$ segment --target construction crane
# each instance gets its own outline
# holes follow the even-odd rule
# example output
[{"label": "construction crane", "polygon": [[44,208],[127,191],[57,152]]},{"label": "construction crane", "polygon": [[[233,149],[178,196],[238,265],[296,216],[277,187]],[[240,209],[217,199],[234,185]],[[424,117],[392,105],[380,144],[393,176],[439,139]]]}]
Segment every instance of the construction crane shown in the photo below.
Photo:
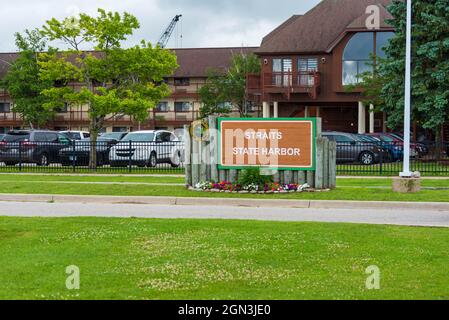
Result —
[{"label": "construction crane", "polygon": [[161,48],[165,48],[177,24],[182,16],[183,15],[176,15],[173,19],[170,24],[165,31],[161,36],[158,42],[158,44]]}]

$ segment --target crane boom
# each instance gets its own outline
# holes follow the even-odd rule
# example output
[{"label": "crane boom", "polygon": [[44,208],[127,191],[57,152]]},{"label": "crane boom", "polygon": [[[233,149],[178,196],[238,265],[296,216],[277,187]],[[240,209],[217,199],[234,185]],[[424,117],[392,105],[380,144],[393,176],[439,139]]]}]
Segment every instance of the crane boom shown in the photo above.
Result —
[{"label": "crane boom", "polygon": [[174,30],[176,25],[182,16],[183,15],[176,15],[172,20],[170,24],[165,31],[161,36],[158,42],[158,44],[161,48],[165,48]]}]

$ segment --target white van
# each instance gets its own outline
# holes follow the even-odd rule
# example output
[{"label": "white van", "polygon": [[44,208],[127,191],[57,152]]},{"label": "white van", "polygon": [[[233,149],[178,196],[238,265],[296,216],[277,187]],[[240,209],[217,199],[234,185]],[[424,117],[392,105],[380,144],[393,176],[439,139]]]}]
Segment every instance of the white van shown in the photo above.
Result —
[{"label": "white van", "polygon": [[158,130],[140,131],[128,133],[119,143],[111,148],[109,157],[111,167],[124,167],[130,165],[136,165],[142,167],[155,167],[160,163],[169,163],[173,167],[180,167],[182,160],[183,148],[182,143],[174,134],[168,131]]}]

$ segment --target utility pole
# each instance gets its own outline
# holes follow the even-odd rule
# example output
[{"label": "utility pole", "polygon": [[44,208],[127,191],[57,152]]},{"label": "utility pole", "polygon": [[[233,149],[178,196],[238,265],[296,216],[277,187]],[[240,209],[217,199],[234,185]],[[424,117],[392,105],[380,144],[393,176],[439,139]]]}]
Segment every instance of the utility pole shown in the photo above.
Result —
[{"label": "utility pole", "polygon": [[407,13],[406,36],[406,62],[405,83],[405,99],[404,122],[404,151],[403,172],[400,173],[400,177],[405,178],[411,178],[413,175],[410,170],[410,147],[411,125],[411,65],[412,63],[411,58],[412,30],[412,0],[407,0]]}]

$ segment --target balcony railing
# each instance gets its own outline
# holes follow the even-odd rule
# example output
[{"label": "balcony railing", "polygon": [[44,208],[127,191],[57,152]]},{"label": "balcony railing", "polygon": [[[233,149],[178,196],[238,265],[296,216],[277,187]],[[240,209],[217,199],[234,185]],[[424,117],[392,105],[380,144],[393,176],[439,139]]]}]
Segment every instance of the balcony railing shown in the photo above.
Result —
[{"label": "balcony railing", "polygon": [[249,74],[247,77],[247,93],[255,95],[266,93],[286,93],[289,98],[292,93],[308,93],[315,100],[319,92],[321,81],[320,72],[271,72],[269,73],[265,73],[261,75]]}]

